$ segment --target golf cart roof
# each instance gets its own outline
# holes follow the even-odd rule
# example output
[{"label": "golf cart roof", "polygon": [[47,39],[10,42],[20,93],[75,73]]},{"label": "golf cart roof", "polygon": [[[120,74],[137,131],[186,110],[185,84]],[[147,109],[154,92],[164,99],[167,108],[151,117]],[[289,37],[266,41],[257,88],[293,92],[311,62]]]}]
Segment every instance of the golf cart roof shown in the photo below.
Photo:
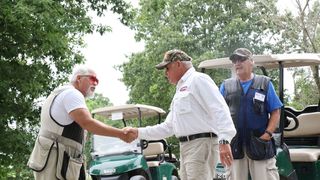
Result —
[{"label": "golf cart roof", "polygon": [[150,117],[157,116],[160,114],[165,114],[166,112],[162,109],[158,107],[148,105],[138,104],[126,104],[124,105],[112,106],[95,109],[92,112],[92,114],[97,114],[108,118],[111,119],[113,114],[118,114],[118,113],[122,114],[122,118],[125,120],[127,119],[138,118],[139,116],[139,112],[141,112],[141,117]]},{"label": "golf cart roof", "polygon": [[[297,67],[304,66],[319,65],[320,63],[320,54],[309,53],[305,53],[303,54],[282,54],[260,55],[253,55],[253,59],[256,67],[260,67],[262,66],[267,69],[276,68],[280,67],[279,66],[279,62],[282,62],[283,66],[286,67]],[[202,68],[206,69],[221,68],[229,69],[233,67],[233,63],[229,60],[229,56],[224,58],[212,59],[203,61],[199,64],[199,68],[202,69]]]}]

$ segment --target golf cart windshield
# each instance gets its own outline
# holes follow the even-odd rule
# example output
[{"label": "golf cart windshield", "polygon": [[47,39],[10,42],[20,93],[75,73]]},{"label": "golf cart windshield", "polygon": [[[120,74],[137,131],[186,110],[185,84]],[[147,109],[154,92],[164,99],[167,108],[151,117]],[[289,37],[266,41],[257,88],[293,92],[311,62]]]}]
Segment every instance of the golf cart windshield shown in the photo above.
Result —
[{"label": "golf cart windshield", "polygon": [[141,153],[141,149],[140,145],[139,140],[136,140],[130,143],[127,143],[118,138],[103,136],[97,135],[93,135],[93,150],[92,155],[95,156],[101,156],[118,154],[129,153]]},{"label": "golf cart windshield", "polygon": [[[138,104],[125,104],[127,105],[112,106],[99,108],[92,111],[92,115],[99,115],[107,119],[116,121],[121,120],[124,124],[125,127],[128,120],[137,119],[139,122],[140,127],[141,125],[141,120],[147,118],[158,117],[160,122],[160,115],[165,114],[165,111],[160,108],[154,106]],[[94,135],[93,138],[93,143],[92,156],[101,156],[118,154],[129,153],[142,153],[142,148],[140,145],[140,141],[141,140],[137,139],[130,143],[127,143],[117,138]]]}]

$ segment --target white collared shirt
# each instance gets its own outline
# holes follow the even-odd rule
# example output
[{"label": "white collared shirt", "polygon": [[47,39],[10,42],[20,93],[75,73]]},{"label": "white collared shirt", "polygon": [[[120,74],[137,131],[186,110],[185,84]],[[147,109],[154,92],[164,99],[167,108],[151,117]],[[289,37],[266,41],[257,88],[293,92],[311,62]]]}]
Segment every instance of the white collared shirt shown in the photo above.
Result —
[{"label": "white collared shirt", "polygon": [[190,135],[199,133],[212,132],[218,135],[218,139],[224,139],[230,142],[236,133],[236,131],[231,117],[229,109],[224,99],[215,83],[207,74],[196,72],[193,67],[186,72],[178,82],[176,88],[176,92],[171,103],[170,111],[166,119],[163,123],[154,126],[150,126],[143,128],[139,128],[139,138],[144,139],[160,139],[174,135],[177,137]]}]

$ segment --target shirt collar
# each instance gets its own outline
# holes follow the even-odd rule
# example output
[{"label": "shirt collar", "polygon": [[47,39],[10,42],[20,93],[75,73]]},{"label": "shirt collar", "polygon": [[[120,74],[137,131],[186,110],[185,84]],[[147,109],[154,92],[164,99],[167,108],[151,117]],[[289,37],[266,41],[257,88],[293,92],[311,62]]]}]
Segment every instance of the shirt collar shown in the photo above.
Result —
[{"label": "shirt collar", "polygon": [[177,87],[178,87],[190,77],[193,72],[195,72],[195,68],[193,67],[192,67],[188,69],[178,82]]}]

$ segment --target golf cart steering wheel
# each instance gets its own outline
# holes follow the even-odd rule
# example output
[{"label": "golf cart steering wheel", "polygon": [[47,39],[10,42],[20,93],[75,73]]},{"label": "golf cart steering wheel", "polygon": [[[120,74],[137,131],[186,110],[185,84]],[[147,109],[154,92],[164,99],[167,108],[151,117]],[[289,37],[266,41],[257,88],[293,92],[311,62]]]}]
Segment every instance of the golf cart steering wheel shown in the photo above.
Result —
[{"label": "golf cart steering wheel", "polygon": [[286,109],[284,111],[285,121],[286,127],[288,127],[291,121],[287,118],[289,117],[293,119],[295,124],[294,127],[290,128],[284,128],[284,131],[292,131],[298,128],[299,124],[299,122],[297,118],[293,113]]},{"label": "golf cart steering wheel", "polygon": [[143,139],[141,141],[142,145],[142,149],[146,149],[148,146],[148,141]]}]

